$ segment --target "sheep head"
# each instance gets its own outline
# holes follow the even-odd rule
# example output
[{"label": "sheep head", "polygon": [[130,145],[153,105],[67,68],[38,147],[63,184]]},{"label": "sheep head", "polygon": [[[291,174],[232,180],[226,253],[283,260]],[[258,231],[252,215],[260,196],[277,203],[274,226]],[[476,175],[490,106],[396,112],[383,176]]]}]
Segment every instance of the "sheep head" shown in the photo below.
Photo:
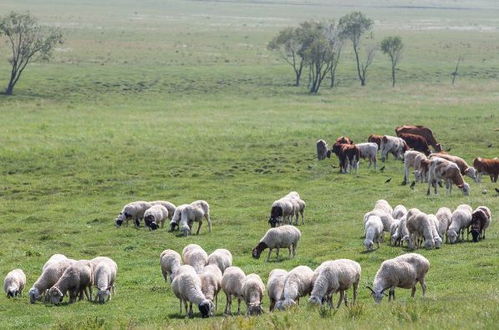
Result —
[{"label": "sheep head", "polygon": [[252,251],[252,257],[256,259],[259,259],[262,252],[264,250],[268,247],[266,243],[262,242],[260,242]]},{"label": "sheep head", "polygon": [[214,306],[213,302],[212,302],[208,300],[204,300],[201,304],[198,305],[199,310],[201,314],[202,318],[207,318],[213,315]]},{"label": "sheep head", "polygon": [[322,303],[322,299],[321,299],[317,296],[310,296],[309,300],[309,304],[310,303],[314,305],[321,305]]},{"label": "sheep head", "polygon": [[60,289],[56,287],[51,287],[48,293],[50,301],[53,304],[59,304],[61,303],[64,296]]},{"label": "sheep head", "polygon": [[375,302],[376,303],[380,303],[382,300],[385,295],[386,297],[386,293],[383,292],[388,288],[386,288],[380,291],[373,290],[370,286],[365,287],[370,290],[372,295]]},{"label": "sheep head", "polygon": [[251,303],[248,307],[248,314],[251,315],[261,315],[263,312],[262,304],[260,303]]},{"label": "sheep head", "polygon": [[458,235],[456,231],[450,229],[449,231],[448,229],[447,235],[451,244],[453,244],[457,242]]},{"label": "sheep head", "polygon": [[29,291],[30,303],[33,304],[38,300],[42,299],[41,298],[41,294],[40,296],[39,291],[38,289],[33,287]]},{"label": "sheep head", "polygon": [[108,287],[104,289],[99,289],[99,290],[96,297],[99,303],[103,304],[105,301],[109,300],[109,299],[111,292],[111,287]]}]

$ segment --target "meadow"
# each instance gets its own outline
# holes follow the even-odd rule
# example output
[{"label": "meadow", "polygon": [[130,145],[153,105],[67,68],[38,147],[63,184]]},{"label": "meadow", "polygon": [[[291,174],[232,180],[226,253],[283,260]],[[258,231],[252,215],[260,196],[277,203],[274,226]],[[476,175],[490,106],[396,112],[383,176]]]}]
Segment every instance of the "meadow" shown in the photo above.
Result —
[{"label": "meadow", "polygon": [[[499,17],[499,7],[495,1],[417,1],[387,0],[351,1],[130,1],[25,1],[7,0],[0,2],[0,13],[29,10],[43,23],[61,27],[67,40],[55,50],[54,60],[30,66],[10,98],[0,94],[0,275],[20,266],[29,278],[24,298],[11,300],[0,296],[0,328],[110,329],[115,328],[242,328],[313,329],[321,327],[357,328],[496,328],[499,321],[499,231],[496,223],[499,197],[488,177],[479,184],[470,181],[471,196],[463,196],[456,188],[450,197],[442,188],[438,195],[426,196],[426,185],[402,186],[403,163],[389,158],[382,173],[362,164],[357,175],[339,174],[337,158],[320,162],[315,158],[315,141],[320,137],[331,143],[337,136],[348,135],[356,142],[366,141],[370,133],[394,135],[394,127],[403,124],[422,124],[432,128],[437,140],[470,163],[476,156],[497,157],[499,144]],[[248,273],[256,272],[265,281],[273,268],[290,269],[300,264],[314,268],[327,259],[353,258],[362,265],[361,291],[356,306],[330,311],[311,308],[303,298],[299,307],[291,311],[265,314],[259,317],[224,317],[225,297],[221,292],[216,317],[186,319],[178,313],[178,301],[160,274],[159,253],[168,248],[180,251],[189,243],[198,243],[209,253],[219,247],[231,250],[235,264]],[[462,203],[490,206],[494,219],[485,241],[444,245],[440,250],[417,250],[431,261],[426,298],[422,298],[419,286],[415,299],[410,299],[410,290],[397,289],[397,301],[375,305],[365,286],[371,283],[381,262],[408,251],[385,243],[375,252],[365,253],[361,238],[363,215],[380,199],[433,213],[442,206],[453,208]],[[338,70],[339,86],[331,90],[326,84],[317,96],[308,95],[306,87],[292,87],[293,71],[264,47],[278,30],[307,19],[337,18],[357,8],[376,21],[372,43],[387,35],[401,35],[406,46],[395,89],[391,85],[388,59],[378,52],[365,88],[355,80],[354,61],[347,43]],[[27,292],[39,275],[43,264],[55,252],[80,260],[106,254],[118,263],[117,295],[105,306],[84,301],[60,306],[28,303]],[[143,228],[115,228],[114,221],[124,204],[134,200],[168,200],[178,205],[199,199],[210,202],[214,231],[209,235],[204,224],[200,236],[178,237],[164,229],[152,232]],[[269,227],[267,221],[272,201],[294,189],[308,202],[297,257],[269,263],[251,258],[251,250]],[[0,87],[7,84],[7,47],[0,45]],[[465,56],[455,86],[450,85],[450,74],[459,55]]]}]

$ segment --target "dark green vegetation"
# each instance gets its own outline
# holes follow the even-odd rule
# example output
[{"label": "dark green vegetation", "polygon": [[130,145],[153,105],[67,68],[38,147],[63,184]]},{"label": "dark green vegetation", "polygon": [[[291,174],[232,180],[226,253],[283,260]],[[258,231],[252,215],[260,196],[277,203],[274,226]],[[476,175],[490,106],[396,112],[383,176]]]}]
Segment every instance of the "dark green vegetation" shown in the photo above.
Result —
[{"label": "dark green vegetation", "polygon": [[[0,97],[0,275],[20,266],[27,273],[29,290],[49,255],[58,252],[78,259],[107,254],[119,264],[116,298],[104,306],[83,302],[60,307],[29,305],[27,297],[10,301],[0,296],[0,327],[107,328],[195,327],[231,328],[242,327],[312,328],[335,326],[345,328],[495,328],[499,320],[498,306],[499,236],[496,222],[483,242],[446,245],[440,250],[420,251],[433,263],[427,278],[428,297],[411,300],[409,290],[397,290],[397,302],[374,305],[366,289],[362,289],[358,306],[329,313],[307,308],[306,299],[296,312],[268,314],[254,318],[222,318],[224,294],[220,294],[217,318],[186,320],[178,314],[178,304],[159,269],[159,253],[168,247],[180,251],[187,243],[196,242],[210,252],[219,247],[229,248],[245,273],[258,272],[266,282],[269,270],[305,264],[314,267],[327,259],[346,258],[357,260],[363,267],[362,287],[372,280],[380,262],[406,251],[384,245],[374,253],[362,253],[362,216],[380,198],[433,213],[441,206],[455,207],[462,203],[489,206],[497,220],[499,198],[487,177],[482,184],[471,183],[471,196],[465,197],[455,189],[453,195],[425,196],[426,186],[402,187],[402,163],[388,160],[384,174],[366,169],[363,162],[357,176],[338,174],[337,160],[315,161],[315,139],[324,138],[329,142],[343,134],[356,141],[365,141],[370,133],[393,134],[396,124],[418,123],[430,126],[443,146],[470,162],[475,156],[498,157],[499,59],[497,55],[497,4],[492,1],[467,2],[458,10],[454,1],[442,1],[442,8],[409,8],[396,1],[372,1],[358,8],[375,20],[375,37],[378,42],[386,35],[400,35],[406,45],[395,88],[391,88],[390,63],[381,53],[372,64],[367,87],[357,86],[354,57],[347,45],[338,68],[339,87],[333,91],[324,86],[319,96],[309,96],[306,87],[292,87],[293,75],[287,66],[264,48],[278,30],[310,18],[338,18],[353,9],[318,1],[311,5],[284,5],[278,1],[266,4],[181,1],[155,2],[107,1],[105,6],[94,0],[85,2],[69,1],[2,1],[0,12],[29,9],[41,22],[61,26],[66,39],[52,62],[33,65],[16,87],[15,97]],[[180,239],[167,232],[114,228],[113,220],[125,203],[135,200],[167,199],[178,204],[201,198],[211,202],[214,233]],[[269,227],[266,222],[271,202],[291,190],[298,190],[307,203],[306,226],[300,226],[303,236],[295,259],[274,263],[251,259],[251,250]],[[455,87],[449,81],[459,54],[465,55]],[[7,77],[8,63],[0,60],[0,77]],[[8,56],[2,46],[0,56]]]}]

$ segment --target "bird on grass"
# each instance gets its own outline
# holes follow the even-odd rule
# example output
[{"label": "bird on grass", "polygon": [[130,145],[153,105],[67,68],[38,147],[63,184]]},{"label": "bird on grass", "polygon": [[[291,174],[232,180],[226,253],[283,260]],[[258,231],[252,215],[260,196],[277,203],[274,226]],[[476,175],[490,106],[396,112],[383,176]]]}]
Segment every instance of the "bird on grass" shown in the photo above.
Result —
[{"label": "bird on grass", "polygon": [[389,178],[385,181],[385,183],[389,183],[392,179],[391,177]]},{"label": "bird on grass", "polygon": [[414,189],[416,183],[417,182],[413,181],[410,186],[411,189]]},{"label": "bird on grass", "polygon": [[385,168],[385,166],[382,166],[380,169],[381,172],[383,172]]},{"label": "bird on grass", "polygon": [[494,145],[490,144],[489,143],[488,148],[490,148]]},{"label": "bird on grass", "polygon": [[499,193],[499,189],[497,188],[495,188],[495,190],[498,194]]}]

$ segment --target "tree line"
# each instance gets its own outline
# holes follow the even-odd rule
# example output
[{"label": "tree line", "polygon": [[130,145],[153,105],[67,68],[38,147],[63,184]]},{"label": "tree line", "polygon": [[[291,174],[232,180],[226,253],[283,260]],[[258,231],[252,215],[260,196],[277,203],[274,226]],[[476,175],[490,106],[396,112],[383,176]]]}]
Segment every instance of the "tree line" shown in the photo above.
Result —
[{"label": "tree line", "polygon": [[336,71],[343,46],[347,40],[351,42],[356,63],[357,76],[361,86],[365,86],[367,82],[367,76],[368,70],[374,59],[376,51],[380,48],[382,52],[388,56],[391,62],[392,86],[396,84],[396,70],[401,58],[403,47],[402,39],[398,36],[392,36],[384,38],[379,45],[365,45],[365,36],[372,31],[374,22],[359,11],[355,11],[340,18],[338,22],[332,20],[326,21],[304,21],[297,27],[289,27],[282,30],[269,42],[267,48],[278,53],[293,69],[295,76],[295,86],[300,86],[304,70],[308,69],[308,81],[307,85],[310,93],[317,94],[325,78],[329,76],[330,86],[334,88]]}]

